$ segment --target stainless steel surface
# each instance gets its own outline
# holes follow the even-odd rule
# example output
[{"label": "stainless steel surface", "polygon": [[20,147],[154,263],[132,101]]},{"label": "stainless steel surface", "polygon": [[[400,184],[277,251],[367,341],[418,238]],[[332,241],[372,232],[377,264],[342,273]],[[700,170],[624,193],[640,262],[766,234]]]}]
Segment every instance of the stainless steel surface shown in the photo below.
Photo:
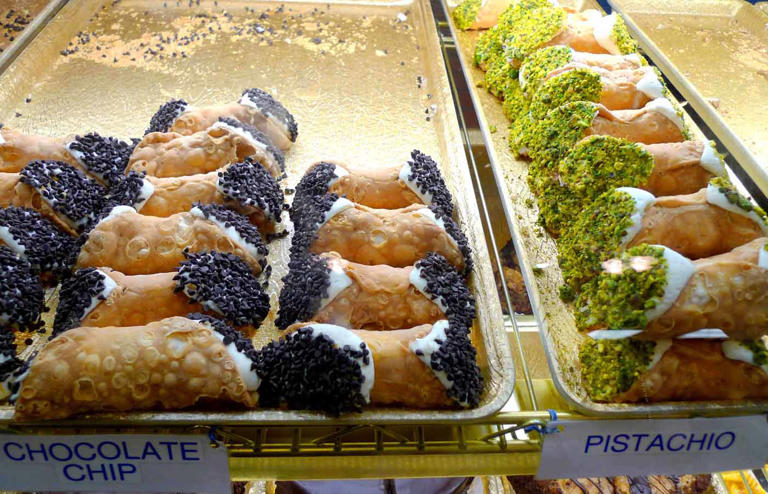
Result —
[{"label": "stainless steel surface", "polygon": [[[754,412],[768,410],[768,402],[741,401],[735,402],[684,402],[645,404],[604,404],[591,401],[582,386],[579,372],[578,347],[584,336],[577,331],[571,309],[559,299],[558,290],[562,283],[562,277],[557,261],[556,244],[537,223],[538,214],[535,198],[529,189],[526,180],[528,162],[515,158],[508,147],[507,132],[508,122],[502,111],[501,102],[481,87],[484,73],[472,64],[474,47],[478,32],[457,30],[451,20],[451,29],[457,44],[461,61],[489,155],[490,164],[503,202],[505,216],[510,226],[513,240],[539,328],[554,385],[571,408],[587,415],[612,417],[685,416],[694,415],[715,415]],[[576,8],[597,8],[596,4],[588,1],[571,4]],[[696,133],[700,138],[702,133],[696,129]],[[689,117],[688,124],[693,125]]]},{"label": "stainless steel surface", "polygon": [[[308,165],[317,160],[335,158],[362,165],[389,165],[404,161],[416,147],[436,158],[457,201],[458,222],[466,232],[478,263],[469,283],[477,299],[478,315],[473,335],[486,384],[479,408],[468,410],[431,411],[378,408],[336,418],[313,412],[270,410],[253,411],[104,414],[67,421],[68,425],[120,424],[125,425],[240,424],[329,424],[458,422],[482,419],[500,410],[514,390],[514,369],[477,207],[432,13],[427,1],[316,3],[280,3],[210,0],[188,8],[186,3],[131,0],[116,2],[85,0],[68,3],[0,77],[0,121],[24,131],[55,135],[92,131],[123,137],[140,136],[156,108],[171,97],[183,97],[195,105],[233,101],[245,87],[260,87],[274,94],[294,113],[299,123],[299,141],[287,155],[288,188],[294,186]],[[285,272],[289,239],[272,242],[270,260],[274,270],[269,287],[273,303],[273,312],[253,339],[260,346],[279,335],[273,323],[281,279]],[[155,32],[172,39],[175,31],[181,36],[204,31],[209,35],[187,43],[164,43],[164,51],[145,57],[146,47],[158,41]],[[64,58],[60,53],[72,41],[80,50]],[[12,410],[7,407],[0,409],[0,422],[10,421]],[[91,41],[78,45],[77,32],[88,32]],[[275,34],[261,36],[257,29],[274,27]],[[269,18],[258,17],[269,8]],[[198,17],[204,13],[217,17]]]}]

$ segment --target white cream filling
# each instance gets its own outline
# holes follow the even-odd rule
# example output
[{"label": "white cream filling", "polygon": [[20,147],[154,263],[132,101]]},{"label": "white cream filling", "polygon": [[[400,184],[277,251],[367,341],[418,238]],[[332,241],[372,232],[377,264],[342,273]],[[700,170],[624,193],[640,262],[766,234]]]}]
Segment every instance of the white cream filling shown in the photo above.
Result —
[{"label": "white cream filling", "polygon": [[631,53],[633,54],[625,55],[626,59],[632,62],[639,67],[640,66],[644,66],[643,63],[644,61],[642,57],[637,53]]},{"label": "white cream filling", "polygon": [[625,247],[637,235],[641,229],[644,215],[647,208],[655,202],[655,196],[647,191],[630,187],[619,187],[618,191],[628,194],[634,200],[634,208],[630,218],[632,222],[630,226],[625,230],[625,234],[622,238],[621,247]]},{"label": "white cream filling", "polygon": [[651,100],[661,98],[663,97],[663,85],[655,71],[652,67],[649,66],[644,68],[645,73],[638,83],[636,85],[636,89],[648,96]]},{"label": "white cream filling", "polygon": [[110,211],[107,216],[103,218],[97,223],[96,227],[103,223],[111,220],[122,214],[129,213],[139,214],[133,207],[124,205],[120,205],[118,206],[114,206]]},{"label": "white cream filling", "polygon": [[409,162],[406,162],[400,170],[398,178],[407,185],[407,187],[413,191],[421,200],[425,204],[432,204],[433,200],[433,196],[431,192],[422,193],[418,186],[416,182],[408,179],[412,172],[412,170]]},{"label": "white cream filling", "polygon": [[676,125],[681,131],[685,131],[685,124],[683,119],[677,112],[670,101],[666,98],[657,98],[647,103],[645,107],[646,111],[653,111],[661,114]]},{"label": "white cream filling", "polygon": [[764,234],[768,234],[768,227],[762,217],[761,217],[754,211],[746,211],[737,205],[730,202],[725,194],[725,193],[720,192],[719,187],[710,183],[706,189],[706,200],[708,203],[733,213],[749,218],[760,226]]},{"label": "white cream filling", "polygon": [[2,134],[2,128],[0,128],[0,145],[2,145],[6,144],[6,142]]},{"label": "white cream filling", "polygon": [[620,54],[620,50],[612,34],[617,18],[616,13],[611,14],[606,16],[596,17],[592,20],[593,34],[599,45],[611,54],[617,55]]},{"label": "white cream filling", "polygon": [[12,358],[12,357],[6,354],[0,354],[0,365],[4,364],[6,362],[11,360]]},{"label": "white cream filling", "polygon": [[[239,351],[233,341],[226,345],[225,348],[232,359],[246,387],[247,391],[251,392],[255,392],[258,390],[261,381],[257,373],[253,370],[251,368],[253,361],[247,356]],[[224,336],[214,329],[211,329],[212,332],[223,344]]]},{"label": "white cream filling", "polygon": [[250,145],[257,149],[265,151],[267,150],[267,145],[257,139],[250,133],[241,128],[230,125],[224,122],[218,121],[211,126],[211,129],[222,129],[241,137],[247,141]]},{"label": "white cream filling", "polygon": [[659,318],[672,306],[696,270],[692,261],[673,250],[666,247],[658,245],[654,247],[660,247],[664,249],[663,256],[667,262],[666,279],[663,295],[654,308],[650,309],[645,312],[646,317],[649,322]]},{"label": "white cream filling", "polygon": [[[360,337],[350,330],[340,326],[329,324],[314,323],[310,326],[313,330],[313,337],[323,335],[330,339],[337,347],[342,349],[346,346],[355,351],[360,351],[363,341]],[[353,358],[360,368],[363,378],[360,391],[366,402],[370,403],[370,393],[373,387],[375,378],[374,361],[370,348],[368,348],[369,353],[368,358],[368,363],[365,364],[362,357]]]},{"label": "white cream filling", "polygon": [[184,114],[188,112],[194,111],[197,109],[191,105],[187,105],[182,108],[177,108],[176,113],[176,114],[170,124],[171,128],[179,118]]},{"label": "white cream filling", "polygon": [[[743,345],[738,341],[732,340],[727,340],[722,343],[722,351],[726,358],[733,360],[741,361],[755,366],[754,359],[754,353],[748,348]],[[768,374],[768,365],[759,366],[764,372]]]},{"label": "white cream filling", "polygon": [[409,277],[410,284],[412,285],[428,299],[435,303],[442,312],[446,314],[446,308],[440,297],[436,297],[427,291],[427,281],[421,274],[421,269],[415,266],[414,269],[410,272]]},{"label": "white cream filling", "polygon": [[138,213],[154,193],[155,189],[154,185],[147,179],[143,177],[142,182],[142,186],[139,193],[137,200],[133,206]]},{"label": "white cream filling", "polygon": [[653,356],[652,354],[651,360],[647,365],[646,369],[651,369],[660,361],[664,353],[672,346],[672,342],[669,338],[655,341]]},{"label": "white cream filling", "polygon": [[17,242],[10,232],[9,228],[4,226],[0,226],[0,241],[1,241],[19,255],[23,256],[26,250],[25,246]]},{"label": "white cream filling", "polygon": [[[414,340],[409,346],[410,350],[416,354],[418,358],[430,368],[441,383],[447,389],[451,389],[454,384],[448,377],[447,373],[442,370],[438,371],[432,368],[431,363],[432,355],[439,350],[440,345],[436,340],[443,342],[447,339],[445,331],[449,324],[448,320],[440,320],[433,324],[432,328],[428,334],[422,338]],[[467,402],[461,402],[461,406],[468,406]]]},{"label": "white cream filling", "polygon": [[189,212],[194,216],[213,223],[219,227],[232,241],[239,245],[254,258],[261,259],[262,257],[258,250],[258,248],[245,240],[235,228],[231,226],[228,227],[214,216],[210,214],[207,218],[203,213],[202,210],[195,206]]},{"label": "white cream filling", "polygon": [[331,206],[326,212],[322,221],[319,225],[318,229],[324,225],[332,218],[336,215],[347,209],[353,208],[354,204],[349,200],[343,197],[339,197]]},{"label": "white cream filling", "polygon": [[345,176],[349,176],[349,172],[344,168],[340,166],[334,164],[334,168],[333,177],[328,184],[329,188],[335,184],[338,180]]},{"label": "white cream filling", "polygon": [[352,280],[346,273],[338,259],[333,259],[328,262],[329,272],[329,279],[328,296],[322,299],[320,305],[320,310],[327,306],[330,302],[334,300],[336,296],[352,284]]},{"label": "white cream filling", "polygon": [[[9,389],[11,384],[18,383],[22,383],[26,378],[29,375],[30,369],[28,366],[27,369],[20,375],[13,375],[7,379],[6,383],[8,383]],[[18,399],[19,393],[21,390],[21,386],[19,386],[16,391],[16,393],[11,395],[9,398],[10,401],[14,402]]]},{"label": "white cream filling", "polygon": [[700,166],[714,175],[722,177],[726,175],[724,165],[722,159],[717,154],[712,143],[708,142],[704,142],[704,146],[700,160]]},{"label": "white cream filling", "polygon": [[278,125],[286,134],[290,134],[290,130],[287,125],[280,119],[269,113],[263,111],[263,109],[256,104],[247,94],[244,94],[238,102],[239,104],[250,107],[255,109],[261,113],[274,123]]},{"label": "white cream filling", "polygon": [[117,283],[112,278],[102,271],[97,269],[96,272],[100,274],[102,277],[104,287],[99,294],[92,296],[88,307],[85,308],[79,319],[81,321],[87,317],[96,307],[108,297],[117,286]]},{"label": "white cream filling", "polygon": [[[423,215],[438,225],[441,229],[447,233],[444,220],[441,218],[437,218],[433,211],[428,208],[423,208],[416,211]],[[448,235],[451,240],[456,247],[458,244],[454,238],[450,235]]]},{"label": "white cream filling", "polygon": [[644,331],[642,330],[622,329],[618,330],[612,330],[605,329],[601,330],[595,330],[588,333],[589,337],[596,340],[618,340],[623,339],[630,338],[642,333]]}]

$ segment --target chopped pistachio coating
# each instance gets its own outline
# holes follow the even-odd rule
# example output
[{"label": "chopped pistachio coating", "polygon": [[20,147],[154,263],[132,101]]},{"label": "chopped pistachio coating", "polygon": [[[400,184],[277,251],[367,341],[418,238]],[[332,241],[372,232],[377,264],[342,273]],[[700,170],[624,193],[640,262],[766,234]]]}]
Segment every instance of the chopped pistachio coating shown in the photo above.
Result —
[{"label": "chopped pistachio coating", "polygon": [[638,52],[638,46],[635,40],[630,36],[625,23],[621,16],[618,16],[611,32],[611,37],[615,42],[621,54],[625,55]]},{"label": "chopped pistachio coating", "polygon": [[748,199],[740,194],[733,186],[730,182],[727,177],[715,177],[709,181],[710,184],[718,188],[718,191],[725,196],[728,202],[738,207],[746,212],[753,212],[763,219],[764,222],[768,222],[768,217],[763,209],[753,203]]},{"label": "chopped pistachio coating", "polygon": [[[532,117],[529,111],[525,111],[518,119],[516,119],[510,127],[510,131],[508,140],[510,149],[516,157],[520,157],[524,149],[528,149],[529,143],[529,137],[532,133],[532,129],[535,128],[536,122]],[[530,107],[527,99],[526,99],[526,109]]]},{"label": "chopped pistachio coating", "polygon": [[502,108],[506,117],[513,123],[520,117],[528,112],[529,102],[524,96],[519,84],[517,80],[511,80],[504,90]]},{"label": "chopped pistachio coating", "polygon": [[531,131],[531,135],[527,137],[529,152],[532,159],[552,168],[565,156],[575,143],[583,138],[587,129],[591,126],[598,111],[596,103],[582,101],[569,103],[551,110],[547,115],[536,123]]},{"label": "chopped pistachio coating", "polygon": [[503,97],[508,87],[512,84],[519,85],[517,80],[518,70],[511,65],[503,56],[497,56],[491,62],[486,73],[484,78],[485,86],[494,96]]},{"label": "chopped pistachio coating", "polygon": [[[579,329],[589,329],[598,325],[610,329],[643,329],[648,323],[646,311],[655,308],[663,295],[666,286],[668,265],[661,247],[642,244],[626,250],[618,259],[620,263],[612,265],[610,271],[603,271],[593,280],[582,287],[582,291],[576,301],[576,324]],[[643,258],[641,263],[638,258]]]},{"label": "chopped pistachio coating", "polygon": [[565,230],[558,240],[559,261],[566,284],[577,293],[581,286],[592,279],[601,272],[601,261],[618,255],[628,229],[632,224],[632,217],[635,207],[635,201],[627,192],[613,189],[599,196],[590,206],[583,210]]},{"label": "chopped pistachio coating", "polygon": [[611,401],[618,395],[629,390],[640,375],[645,372],[652,359],[656,343],[651,341],[641,341],[629,339],[611,340],[598,340],[588,339],[581,347],[579,356],[580,360],[582,380],[591,400],[600,402]]},{"label": "chopped pistachio coating", "polygon": [[550,0],[520,0],[514,1],[499,15],[498,21],[498,25],[505,29],[509,28],[519,21],[526,13],[528,11],[539,8],[552,8],[553,6]]},{"label": "chopped pistachio coating", "polygon": [[513,25],[503,31],[502,39],[507,57],[521,62],[530,54],[547,42],[551,40],[560,32],[564,25],[567,13],[561,8],[551,6],[538,8],[526,11],[516,19]]},{"label": "chopped pistachio coating", "polygon": [[563,45],[555,45],[542,48],[535,51],[526,57],[521,67],[521,82],[523,89],[527,92],[534,90],[539,87],[549,73],[558,68],[566,65],[573,59],[573,52],[571,48]]},{"label": "chopped pistachio coating", "polygon": [[499,26],[494,26],[483,33],[478,37],[475,48],[474,59],[474,63],[483,70],[486,70],[493,59],[497,57],[503,57],[503,49],[499,34]]},{"label": "chopped pistachio coating", "polygon": [[738,342],[753,353],[753,364],[757,366],[763,366],[768,365],[768,350],[764,343],[761,339],[755,340],[743,340]]},{"label": "chopped pistachio coating", "polygon": [[531,116],[535,119],[541,119],[551,110],[569,102],[588,101],[598,103],[601,97],[602,89],[602,82],[599,74],[586,68],[580,68],[563,73],[546,81],[539,89],[534,92],[530,107]]},{"label": "chopped pistachio coating", "polygon": [[453,18],[457,27],[463,30],[469,29],[475,21],[477,17],[477,14],[481,5],[481,0],[465,0],[457,6],[453,12]]}]

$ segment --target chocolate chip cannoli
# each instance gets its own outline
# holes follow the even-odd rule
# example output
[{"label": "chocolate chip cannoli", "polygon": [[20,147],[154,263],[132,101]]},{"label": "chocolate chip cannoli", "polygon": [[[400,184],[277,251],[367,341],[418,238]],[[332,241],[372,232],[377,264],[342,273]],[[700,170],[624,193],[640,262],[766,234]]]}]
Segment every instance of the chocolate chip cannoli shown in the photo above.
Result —
[{"label": "chocolate chip cannoli", "polygon": [[321,410],[336,415],[342,412],[358,411],[368,404],[389,406],[398,405],[413,408],[444,408],[477,406],[482,389],[482,377],[476,362],[476,352],[464,328],[456,328],[446,320],[411,328],[385,332],[348,329],[340,326],[310,322],[293,325],[281,340],[271,343],[259,351],[256,368],[266,385],[260,388],[260,405],[272,407],[284,402],[289,408]]},{"label": "chocolate chip cannoli", "polygon": [[44,324],[40,315],[47,310],[44,301],[44,292],[41,284],[28,261],[4,246],[0,246],[0,334],[18,332],[27,333],[39,330]]},{"label": "chocolate chip cannoli", "polygon": [[616,258],[603,260],[602,271],[594,280],[584,286],[575,303],[576,325],[583,330],[599,330],[634,329],[640,331],[637,337],[643,339],[672,338],[705,328],[719,328],[732,339],[752,339],[764,335],[768,326],[768,252],[765,248],[767,238],[761,237],[726,253],[693,261],[664,246],[642,244],[629,249]]},{"label": "chocolate chip cannoli", "polygon": [[259,376],[252,368],[255,353],[250,340],[219,320],[198,314],[191,314],[187,317],[171,317],[142,326],[101,328],[95,327],[80,327],[61,333],[46,345],[30,363],[29,372],[22,380],[13,420],[21,421],[62,419],[82,413],[142,410],[180,410],[205,402],[225,403],[238,406],[253,407],[258,398],[258,391],[261,384]]},{"label": "chocolate chip cannoli", "polygon": [[411,154],[411,159],[401,166],[382,168],[362,168],[334,162],[319,162],[310,167],[297,186],[291,214],[293,220],[297,221],[307,196],[322,196],[329,192],[345,197],[351,201],[373,208],[390,209],[404,208],[413,204],[437,205],[449,216],[453,216],[453,202],[451,194],[446,186],[437,164],[432,158],[415,149]]},{"label": "chocolate chip cannoli", "polygon": [[399,268],[383,265],[368,266],[347,261],[334,252],[317,255],[310,254],[292,259],[280,295],[279,312],[276,324],[281,330],[296,322],[313,321],[370,330],[391,330],[431,323],[441,319],[450,319],[458,327],[471,328],[475,315],[475,302],[462,277],[441,255],[431,253],[411,267]]},{"label": "chocolate chip cannoli", "polygon": [[75,235],[87,229],[97,217],[104,204],[106,190],[101,185],[85,176],[82,172],[63,162],[53,161],[32,161],[19,173],[0,173],[0,207],[17,206],[36,210],[71,234]]},{"label": "chocolate chip cannoli", "polygon": [[269,299],[260,282],[245,262],[233,254],[212,251],[199,253],[188,253],[176,272],[160,273],[145,275],[126,275],[108,268],[83,268],[62,283],[53,329],[54,336],[71,328],[83,326],[103,327],[112,326],[138,326],[169,317],[182,316],[191,311],[200,312],[206,311],[221,317],[236,327],[250,326],[257,329],[270,311]]},{"label": "chocolate chip cannoli", "polygon": [[241,162],[232,164],[220,170],[202,174],[164,178],[132,172],[128,173],[123,180],[109,191],[108,202],[120,205],[127,205],[148,216],[166,217],[179,213],[189,211],[195,203],[210,204],[221,204],[232,209],[245,216],[258,227],[261,233],[265,236],[275,233],[284,209],[284,194],[277,181],[259,164],[248,158]]},{"label": "chocolate chip cannoli", "polygon": [[271,141],[283,151],[288,150],[296,140],[298,133],[298,126],[292,114],[276,99],[261,89],[253,88],[244,90],[238,102],[197,108],[191,106],[184,100],[172,100],[160,107],[151,120],[150,125],[145,134],[153,132],[175,132],[184,135],[190,135],[206,129],[223,117],[235,119],[247,125],[254,127],[268,136]]},{"label": "chocolate chip cannoli", "polygon": [[184,135],[176,132],[154,132],[145,135],[135,148],[130,158],[126,171],[145,172],[149,175],[159,177],[176,177],[206,173],[224,168],[228,164],[242,162],[247,157],[251,157],[267,169],[274,178],[281,178],[284,174],[284,157],[281,151],[273,146],[267,137],[254,127],[231,118],[222,118],[209,126],[194,133]]},{"label": "chocolate chip cannoli", "polygon": [[256,275],[266,268],[266,258],[268,251],[256,227],[244,217],[219,205],[205,205],[197,205],[188,212],[175,214],[166,218],[139,215],[132,207],[120,206],[112,208],[90,231],[83,235],[83,244],[76,262],[76,268],[93,267],[108,267],[127,275],[162,273],[172,271],[185,259],[184,251],[199,252],[213,250],[233,253],[245,261]]},{"label": "chocolate chip cannoli", "polygon": [[301,255],[309,251],[315,253],[336,252],[349,261],[368,265],[385,264],[396,267],[411,266],[428,253],[433,252],[440,254],[466,276],[472,269],[471,252],[466,238],[452,219],[436,206],[412,205],[406,208],[391,210],[369,208],[338,197],[335,193],[320,197],[308,198],[299,222],[295,226],[291,249],[292,255]]}]

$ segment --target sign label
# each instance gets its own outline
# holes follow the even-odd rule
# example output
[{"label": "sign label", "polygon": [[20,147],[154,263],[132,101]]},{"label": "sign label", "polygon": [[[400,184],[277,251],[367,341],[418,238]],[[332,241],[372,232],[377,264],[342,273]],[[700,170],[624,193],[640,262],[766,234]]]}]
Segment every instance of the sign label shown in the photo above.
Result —
[{"label": "sign label", "polygon": [[57,436],[9,435],[0,435],[0,490],[81,491],[98,490],[121,491],[225,493],[231,492],[226,447],[212,448],[206,435],[65,435]]},{"label": "sign label", "polygon": [[559,432],[544,436],[542,455],[537,478],[546,479],[656,474],[661,475],[677,475],[761,467],[768,459],[768,420],[762,415],[735,417],[680,419],[577,421],[557,421]]}]

